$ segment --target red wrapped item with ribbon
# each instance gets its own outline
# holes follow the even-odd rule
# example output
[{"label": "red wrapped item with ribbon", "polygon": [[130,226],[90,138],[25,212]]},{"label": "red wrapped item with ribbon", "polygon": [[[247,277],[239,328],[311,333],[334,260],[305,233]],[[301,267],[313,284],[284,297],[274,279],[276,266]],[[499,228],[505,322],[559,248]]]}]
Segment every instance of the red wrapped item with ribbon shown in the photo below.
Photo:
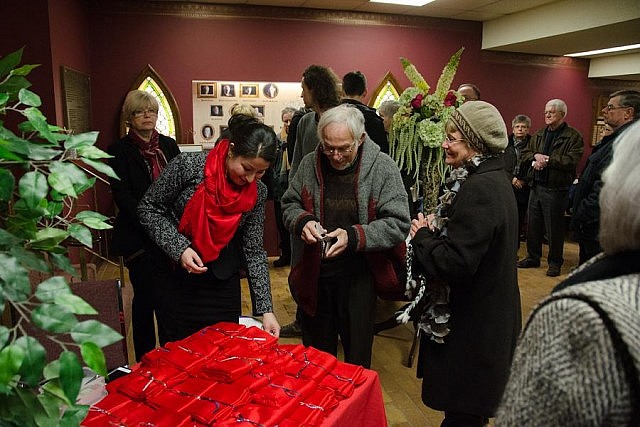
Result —
[{"label": "red wrapped item with ribbon", "polygon": [[316,381],[320,381],[325,376],[335,367],[338,362],[335,356],[329,354],[318,350],[312,347],[308,347],[300,354],[294,356],[295,358],[290,361],[283,369],[285,373],[296,378],[304,378]]},{"label": "red wrapped item with ribbon", "polygon": [[338,399],[342,400],[350,397],[353,393],[355,388],[363,383],[366,379],[363,374],[365,369],[362,366],[343,363],[338,363],[332,371],[319,382],[319,387],[329,389],[333,391]]},{"label": "red wrapped item with ribbon", "polygon": [[126,381],[121,382],[118,388],[118,392],[138,402],[144,401],[160,391],[173,386],[184,380],[188,377],[187,373],[169,365],[158,365],[153,367],[139,369],[126,376]]},{"label": "red wrapped item with ribbon", "polygon": [[263,387],[255,391],[251,399],[255,403],[266,406],[277,407],[282,407],[294,400],[298,402],[308,397],[318,386],[313,381],[309,381],[305,379],[299,379],[284,375],[273,378],[271,382]]}]

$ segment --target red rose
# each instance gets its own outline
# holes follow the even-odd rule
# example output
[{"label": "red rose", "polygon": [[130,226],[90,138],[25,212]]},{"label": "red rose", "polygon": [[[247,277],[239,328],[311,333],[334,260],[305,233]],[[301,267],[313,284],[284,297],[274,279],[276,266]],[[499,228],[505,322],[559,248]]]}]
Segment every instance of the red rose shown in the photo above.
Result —
[{"label": "red rose", "polygon": [[422,94],[418,94],[411,102],[411,107],[416,109],[421,107],[422,105],[422,101],[424,97]]},{"label": "red rose", "polygon": [[453,91],[449,91],[446,96],[444,100],[444,104],[446,107],[455,106],[457,102],[457,98],[454,92]]}]

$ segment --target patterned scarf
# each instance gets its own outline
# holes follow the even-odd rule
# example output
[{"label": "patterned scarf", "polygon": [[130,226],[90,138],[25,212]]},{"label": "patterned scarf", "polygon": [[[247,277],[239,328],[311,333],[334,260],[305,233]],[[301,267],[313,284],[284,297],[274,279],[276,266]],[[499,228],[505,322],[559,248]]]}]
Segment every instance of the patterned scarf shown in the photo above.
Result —
[{"label": "patterned scarf", "polygon": [[[412,245],[408,241],[407,246],[407,274],[406,295],[413,298],[412,302],[402,311],[398,312],[397,320],[402,323],[406,323],[409,319],[418,317],[419,328],[425,332],[432,340],[438,343],[444,343],[444,337],[450,332],[449,323],[450,315],[449,300],[450,288],[443,280],[432,278],[428,279],[422,272],[416,278],[412,276],[413,254]],[[495,155],[487,155],[479,154],[473,156],[461,166],[452,170],[444,185],[444,189],[431,224],[435,229],[434,236],[447,236],[447,225],[451,207],[456,196],[462,185],[470,174],[474,173],[479,165]]]},{"label": "patterned scarf", "polygon": [[229,152],[229,139],[222,139],[209,153],[206,160],[203,182],[199,184],[190,200],[186,204],[178,229],[183,234],[191,239],[193,248],[200,254],[203,262],[207,263],[217,259],[221,251],[231,240],[239,225],[242,213],[249,211],[254,207],[257,201],[257,184],[255,180],[247,185],[241,186],[234,184],[227,179],[226,159]]},{"label": "patterned scarf", "polygon": [[148,142],[140,137],[140,135],[131,128],[128,133],[128,137],[133,141],[140,151],[142,155],[147,161],[150,166],[150,170],[153,182],[155,181],[166,165],[167,161],[165,156],[159,145],[159,133],[154,129]]}]

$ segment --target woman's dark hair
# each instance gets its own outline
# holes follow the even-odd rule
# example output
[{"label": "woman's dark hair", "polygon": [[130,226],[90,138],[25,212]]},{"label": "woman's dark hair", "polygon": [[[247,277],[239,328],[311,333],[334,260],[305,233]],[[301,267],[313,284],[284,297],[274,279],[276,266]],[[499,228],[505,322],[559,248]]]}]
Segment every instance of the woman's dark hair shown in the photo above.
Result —
[{"label": "woman's dark hair", "polygon": [[277,146],[277,138],[273,129],[254,118],[240,114],[230,117],[228,124],[231,135],[229,140],[234,144],[233,151],[233,155],[249,158],[254,158],[259,157],[271,163],[275,162]]}]

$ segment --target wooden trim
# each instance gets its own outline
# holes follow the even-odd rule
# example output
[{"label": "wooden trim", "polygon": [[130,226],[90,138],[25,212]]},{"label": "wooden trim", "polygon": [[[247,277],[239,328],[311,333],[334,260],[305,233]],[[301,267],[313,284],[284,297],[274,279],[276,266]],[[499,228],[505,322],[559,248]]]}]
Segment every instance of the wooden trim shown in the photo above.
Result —
[{"label": "wooden trim", "polygon": [[403,90],[399,83],[391,71],[388,71],[375,90],[371,95],[369,99],[369,106],[373,107],[374,104],[380,93],[386,87],[387,81],[397,90],[398,94],[402,94]]}]

